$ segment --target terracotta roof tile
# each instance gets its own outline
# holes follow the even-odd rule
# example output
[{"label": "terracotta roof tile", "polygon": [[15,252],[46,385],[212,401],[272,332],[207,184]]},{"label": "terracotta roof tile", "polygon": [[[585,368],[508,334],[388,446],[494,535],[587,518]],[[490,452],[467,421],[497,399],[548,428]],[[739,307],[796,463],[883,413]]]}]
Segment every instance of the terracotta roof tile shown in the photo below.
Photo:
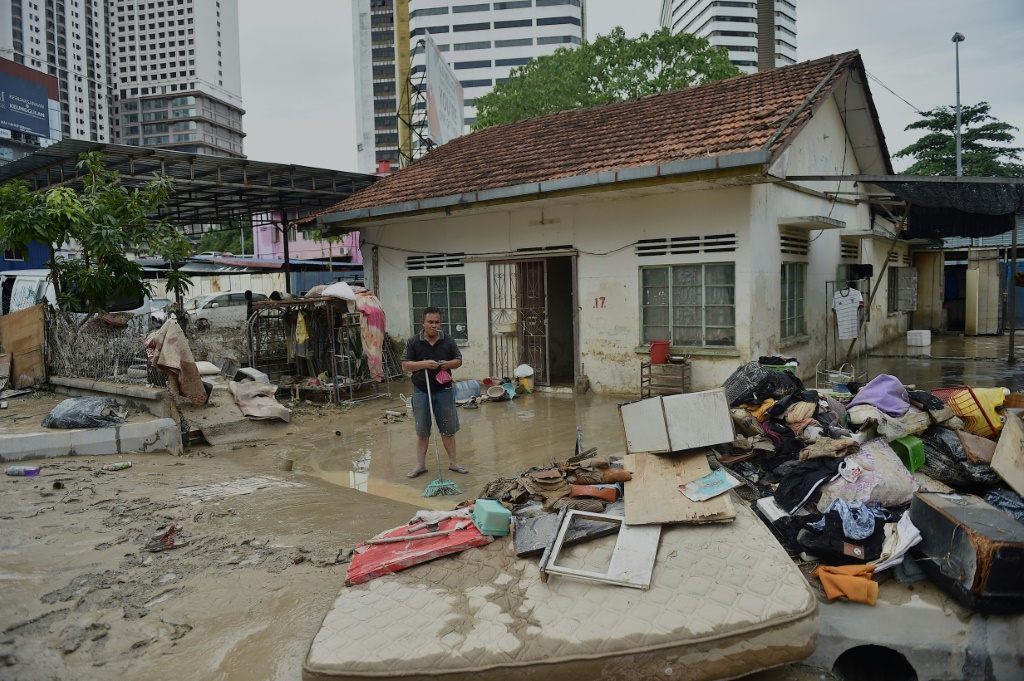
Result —
[{"label": "terracotta roof tile", "polygon": [[[860,56],[854,51],[754,74],[735,77],[715,83],[653,95],[637,100],[568,111],[487,128],[459,137],[434,150],[416,162],[361,191],[322,213],[331,213],[526,184],[568,177],[763,149],[775,133],[842,60],[851,65]],[[827,96],[844,71],[840,67],[815,98],[771,145],[774,152],[811,114],[817,101]]]}]

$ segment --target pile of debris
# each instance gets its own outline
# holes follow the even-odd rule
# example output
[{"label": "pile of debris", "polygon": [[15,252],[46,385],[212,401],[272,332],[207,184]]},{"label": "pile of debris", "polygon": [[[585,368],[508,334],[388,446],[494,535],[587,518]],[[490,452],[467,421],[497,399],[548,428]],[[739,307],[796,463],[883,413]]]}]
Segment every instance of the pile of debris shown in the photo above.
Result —
[{"label": "pile of debris", "polygon": [[742,494],[751,501],[791,556],[820,565],[814,572],[828,598],[844,597],[873,605],[877,599],[879,574],[893,567],[896,581],[907,583],[928,577],[970,609],[985,612],[1024,612],[1024,587],[1005,584],[1001,574],[1024,559],[1024,437],[1020,409],[1005,406],[1007,400],[1024,405],[1024,399],[1002,388],[953,387],[930,391],[908,390],[896,376],[881,374],[862,386],[851,384],[848,392],[806,390],[796,376],[752,362],[738,369],[724,384],[737,432],[735,442],[713,448],[717,462],[746,484]]},{"label": "pile of debris", "polygon": [[[477,537],[507,536],[512,528],[515,554],[522,557],[544,554],[540,564],[542,579],[553,570],[559,549],[595,537],[618,533],[621,541],[629,542],[632,534],[646,534],[649,544],[649,561],[643,576],[625,585],[648,588],[660,531],[642,532],[642,527],[674,523],[728,522],[737,516],[729,496],[719,496],[740,481],[711,471],[705,447],[734,441],[733,427],[723,390],[714,391],[649,399],[620,406],[627,449],[625,456],[599,456],[596,448],[582,451],[582,434],[578,434],[576,453],[564,463],[532,468],[513,477],[496,479],[485,485],[476,502],[465,502],[457,517],[474,521],[446,527],[435,522],[425,526],[419,516],[410,521],[410,527],[390,529],[357,547],[347,581],[352,585],[406,567],[473,546]],[[376,547],[403,542],[401,562],[392,566],[389,561],[394,551]],[[433,541],[422,543],[421,561],[410,556],[420,537]],[[446,547],[438,547],[437,532],[444,532]],[[459,537],[472,538],[468,543],[459,541]],[[622,581],[611,575],[612,583]],[[682,488],[692,482],[692,490]]]},{"label": "pile of debris", "polygon": [[[817,602],[804,577],[753,512],[724,493],[740,480],[711,469],[708,446],[734,441],[733,425],[723,389],[644,400],[619,407],[628,451],[611,456],[584,449],[579,431],[574,454],[566,460],[487,483],[477,499],[451,511],[421,511],[407,524],[379,534],[355,547],[344,588],[310,648],[304,669],[319,679],[353,672],[404,679],[430,673],[469,674],[483,667],[494,671],[494,678],[515,678],[523,668],[554,678],[620,677],[625,670],[637,678],[652,678],[670,668],[674,678],[708,678],[707,659],[716,659],[714,675],[732,677],[806,658],[817,644]],[[378,632],[358,647],[349,644],[359,632]]]}]

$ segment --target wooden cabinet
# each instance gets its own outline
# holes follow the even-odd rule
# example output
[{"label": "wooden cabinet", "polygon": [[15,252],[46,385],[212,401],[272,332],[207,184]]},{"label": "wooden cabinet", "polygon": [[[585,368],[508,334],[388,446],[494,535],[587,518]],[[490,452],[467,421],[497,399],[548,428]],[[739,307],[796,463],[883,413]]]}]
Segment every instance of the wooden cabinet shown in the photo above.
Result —
[{"label": "wooden cabinet", "polygon": [[688,360],[682,363],[653,364],[649,362],[642,362],[640,372],[641,399],[658,395],[686,393],[690,392],[691,378],[691,366]]}]

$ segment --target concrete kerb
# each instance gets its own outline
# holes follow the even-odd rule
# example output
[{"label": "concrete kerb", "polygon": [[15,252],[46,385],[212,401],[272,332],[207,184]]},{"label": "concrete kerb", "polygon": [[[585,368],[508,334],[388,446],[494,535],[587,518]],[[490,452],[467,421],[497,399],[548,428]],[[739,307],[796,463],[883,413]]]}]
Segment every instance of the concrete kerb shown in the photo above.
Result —
[{"label": "concrete kerb", "polygon": [[48,382],[56,393],[74,396],[95,396],[110,397],[123,406],[140,409],[160,418],[168,417],[167,392],[165,388],[152,387],[129,384],[122,384],[98,380],[50,376]]},{"label": "concrete kerb", "polygon": [[182,443],[180,431],[174,420],[166,418],[134,423],[128,423],[108,428],[49,431],[7,436],[0,439],[0,462],[15,462],[28,459],[51,458],[80,455],[89,456],[135,453],[150,453],[165,452],[175,455],[182,454]]}]

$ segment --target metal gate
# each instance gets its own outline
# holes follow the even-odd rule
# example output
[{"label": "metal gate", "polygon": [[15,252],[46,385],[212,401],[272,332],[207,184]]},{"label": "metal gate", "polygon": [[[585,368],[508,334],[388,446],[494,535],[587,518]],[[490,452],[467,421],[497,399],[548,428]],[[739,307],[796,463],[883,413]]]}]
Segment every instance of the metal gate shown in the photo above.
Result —
[{"label": "metal gate", "polygon": [[539,385],[549,385],[550,376],[548,339],[547,274],[546,259],[489,262],[488,292],[489,308],[490,369],[491,376],[511,377],[516,367],[524,363],[534,368],[534,382]]}]

